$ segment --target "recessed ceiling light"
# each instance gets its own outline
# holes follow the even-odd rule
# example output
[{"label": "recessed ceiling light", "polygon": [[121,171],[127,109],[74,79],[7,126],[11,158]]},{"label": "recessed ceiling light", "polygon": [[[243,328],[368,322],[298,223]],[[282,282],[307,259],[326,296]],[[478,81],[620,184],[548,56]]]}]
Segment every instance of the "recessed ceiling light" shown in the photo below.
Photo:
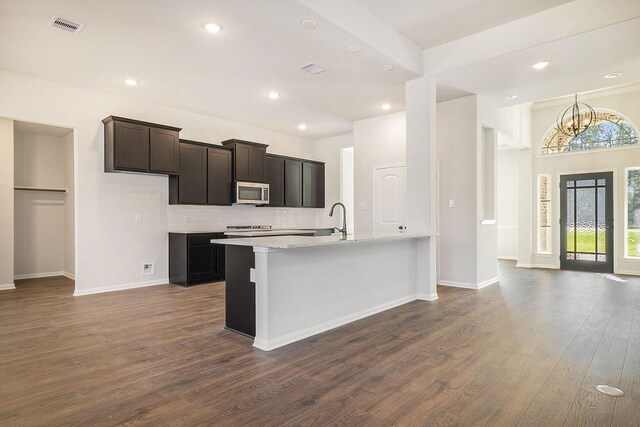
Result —
[{"label": "recessed ceiling light", "polygon": [[135,79],[131,78],[128,78],[124,80],[125,84],[129,85],[130,86],[137,86],[139,83],[139,81]]},{"label": "recessed ceiling light", "polygon": [[506,98],[504,99],[508,100],[512,100],[517,98],[517,95],[508,95],[504,97]]},{"label": "recessed ceiling light", "polygon": [[309,19],[306,19],[301,22],[302,26],[306,29],[315,29],[317,26],[317,22]]},{"label": "recessed ceiling light", "polygon": [[385,111],[390,110],[391,106],[389,103],[385,103],[381,105],[380,108]]},{"label": "recessed ceiling light", "polygon": [[360,51],[360,47],[356,45],[350,45],[346,48],[349,52],[354,53],[358,53]]},{"label": "recessed ceiling light", "polygon": [[546,60],[542,61],[540,61],[533,64],[532,67],[533,68],[536,70],[542,70],[546,68],[550,63],[550,61]]},{"label": "recessed ceiling light", "polygon": [[299,124],[298,129],[301,130],[306,130],[307,126],[303,123],[301,124]]},{"label": "recessed ceiling light", "polygon": [[393,66],[389,64],[386,64],[382,66],[382,69],[385,71],[390,71],[394,69],[394,67]]},{"label": "recessed ceiling light", "polygon": [[281,95],[277,92],[273,91],[271,92],[269,92],[268,96],[269,98],[274,100],[279,98],[280,96]]},{"label": "recessed ceiling light", "polygon": [[213,33],[219,33],[223,28],[220,24],[214,23],[206,23],[204,26],[204,27],[208,32]]},{"label": "recessed ceiling light", "polygon": [[623,74],[620,72],[615,72],[607,74],[603,77],[606,79],[614,79],[621,76]]}]

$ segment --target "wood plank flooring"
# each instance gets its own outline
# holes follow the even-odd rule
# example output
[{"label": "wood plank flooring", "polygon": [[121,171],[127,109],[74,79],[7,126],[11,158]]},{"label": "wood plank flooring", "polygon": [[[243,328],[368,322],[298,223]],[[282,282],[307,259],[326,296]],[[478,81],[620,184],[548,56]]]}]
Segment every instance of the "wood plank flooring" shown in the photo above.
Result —
[{"label": "wood plank flooring", "polygon": [[[250,339],[224,330],[224,288],[220,283],[187,288],[168,285],[73,298],[73,283],[64,277],[18,281],[16,290],[0,291],[0,425],[15,426],[183,425],[276,426],[346,425],[369,426],[401,425],[572,426],[640,426],[640,278],[625,277],[627,283],[612,281],[593,273],[515,269],[511,262],[500,262],[501,283],[478,291],[439,287],[440,300],[432,303],[416,301],[268,353],[252,348]],[[617,399],[598,393],[593,387],[602,383],[621,387],[627,395]]]}]

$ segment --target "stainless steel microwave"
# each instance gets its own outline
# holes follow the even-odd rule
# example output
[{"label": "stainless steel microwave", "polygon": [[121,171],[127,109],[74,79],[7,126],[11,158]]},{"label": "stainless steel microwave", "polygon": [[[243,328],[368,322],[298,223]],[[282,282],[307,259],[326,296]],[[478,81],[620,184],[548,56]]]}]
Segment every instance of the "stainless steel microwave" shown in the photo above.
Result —
[{"label": "stainless steel microwave", "polygon": [[235,187],[234,196],[234,202],[237,204],[249,204],[258,205],[269,204],[269,184],[262,183],[246,182],[236,181],[234,187]]}]

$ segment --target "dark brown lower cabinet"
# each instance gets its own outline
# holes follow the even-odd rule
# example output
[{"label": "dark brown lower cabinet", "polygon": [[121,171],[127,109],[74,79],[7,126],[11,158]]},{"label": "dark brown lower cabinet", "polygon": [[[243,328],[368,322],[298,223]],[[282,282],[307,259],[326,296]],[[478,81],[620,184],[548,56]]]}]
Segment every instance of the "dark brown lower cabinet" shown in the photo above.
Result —
[{"label": "dark brown lower cabinet", "polygon": [[255,320],[256,316],[255,309],[255,285],[250,279],[250,269],[255,267],[255,259],[252,247],[229,245],[226,249],[228,276],[228,280],[225,281],[225,324],[226,328],[242,334],[253,337],[255,336]]},{"label": "dark brown lower cabinet", "polygon": [[221,245],[211,244],[209,240],[225,238],[224,233],[169,233],[169,277],[170,283],[185,286],[189,286],[201,283],[220,281],[225,280],[225,247]]}]

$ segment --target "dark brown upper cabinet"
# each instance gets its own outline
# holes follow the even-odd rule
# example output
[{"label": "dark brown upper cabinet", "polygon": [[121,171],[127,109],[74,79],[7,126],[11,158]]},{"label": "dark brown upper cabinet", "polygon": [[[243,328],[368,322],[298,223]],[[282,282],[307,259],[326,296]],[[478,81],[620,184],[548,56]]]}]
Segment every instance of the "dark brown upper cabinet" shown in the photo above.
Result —
[{"label": "dark brown upper cabinet", "polygon": [[187,140],[181,140],[179,145],[180,153],[180,175],[169,177],[169,204],[208,205],[231,205],[232,169],[232,150],[226,148]]},{"label": "dark brown upper cabinet", "polygon": [[208,165],[207,203],[213,205],[230,205],[232,200],[232,195],[231,191],[232,185],[232,151],[226,148],[220,147],[207,147]]},{"label": "dark brown upper cabinet", "polygon": [[304,161],[302,166],[303,170],[302,177],[302,194],[302,205],[305,207],[324,208],[325,202],[325,167],[323,163],[311,162]]},{"label": "dark brown upper cabinet", "polygon": [[268,145],[235,139],[222,141],[223,146],[234,149],[233,158],[233,180],[238,181],[259,182],[266,183],[266,149]]},{"label": "dark brown upper cabinet", "polygon": [[270,197],[269,206],[274,207],[285,207],[285,159],[281,157],[270,155],[266,155],[266,172],[267,182],[269,185]]},{"label": "dark brown upper cabinet", "polygon": [[303,205],[302,193],[303,163],[301,160],[285,159],[285,207],[302,207]]},{"label": "dark brown upper cabinet", "polygon": [[173,175],[179,173],[179,128],[113,116],[109,116],[103,120],[105,131],[105,172],[135,172]]}]

